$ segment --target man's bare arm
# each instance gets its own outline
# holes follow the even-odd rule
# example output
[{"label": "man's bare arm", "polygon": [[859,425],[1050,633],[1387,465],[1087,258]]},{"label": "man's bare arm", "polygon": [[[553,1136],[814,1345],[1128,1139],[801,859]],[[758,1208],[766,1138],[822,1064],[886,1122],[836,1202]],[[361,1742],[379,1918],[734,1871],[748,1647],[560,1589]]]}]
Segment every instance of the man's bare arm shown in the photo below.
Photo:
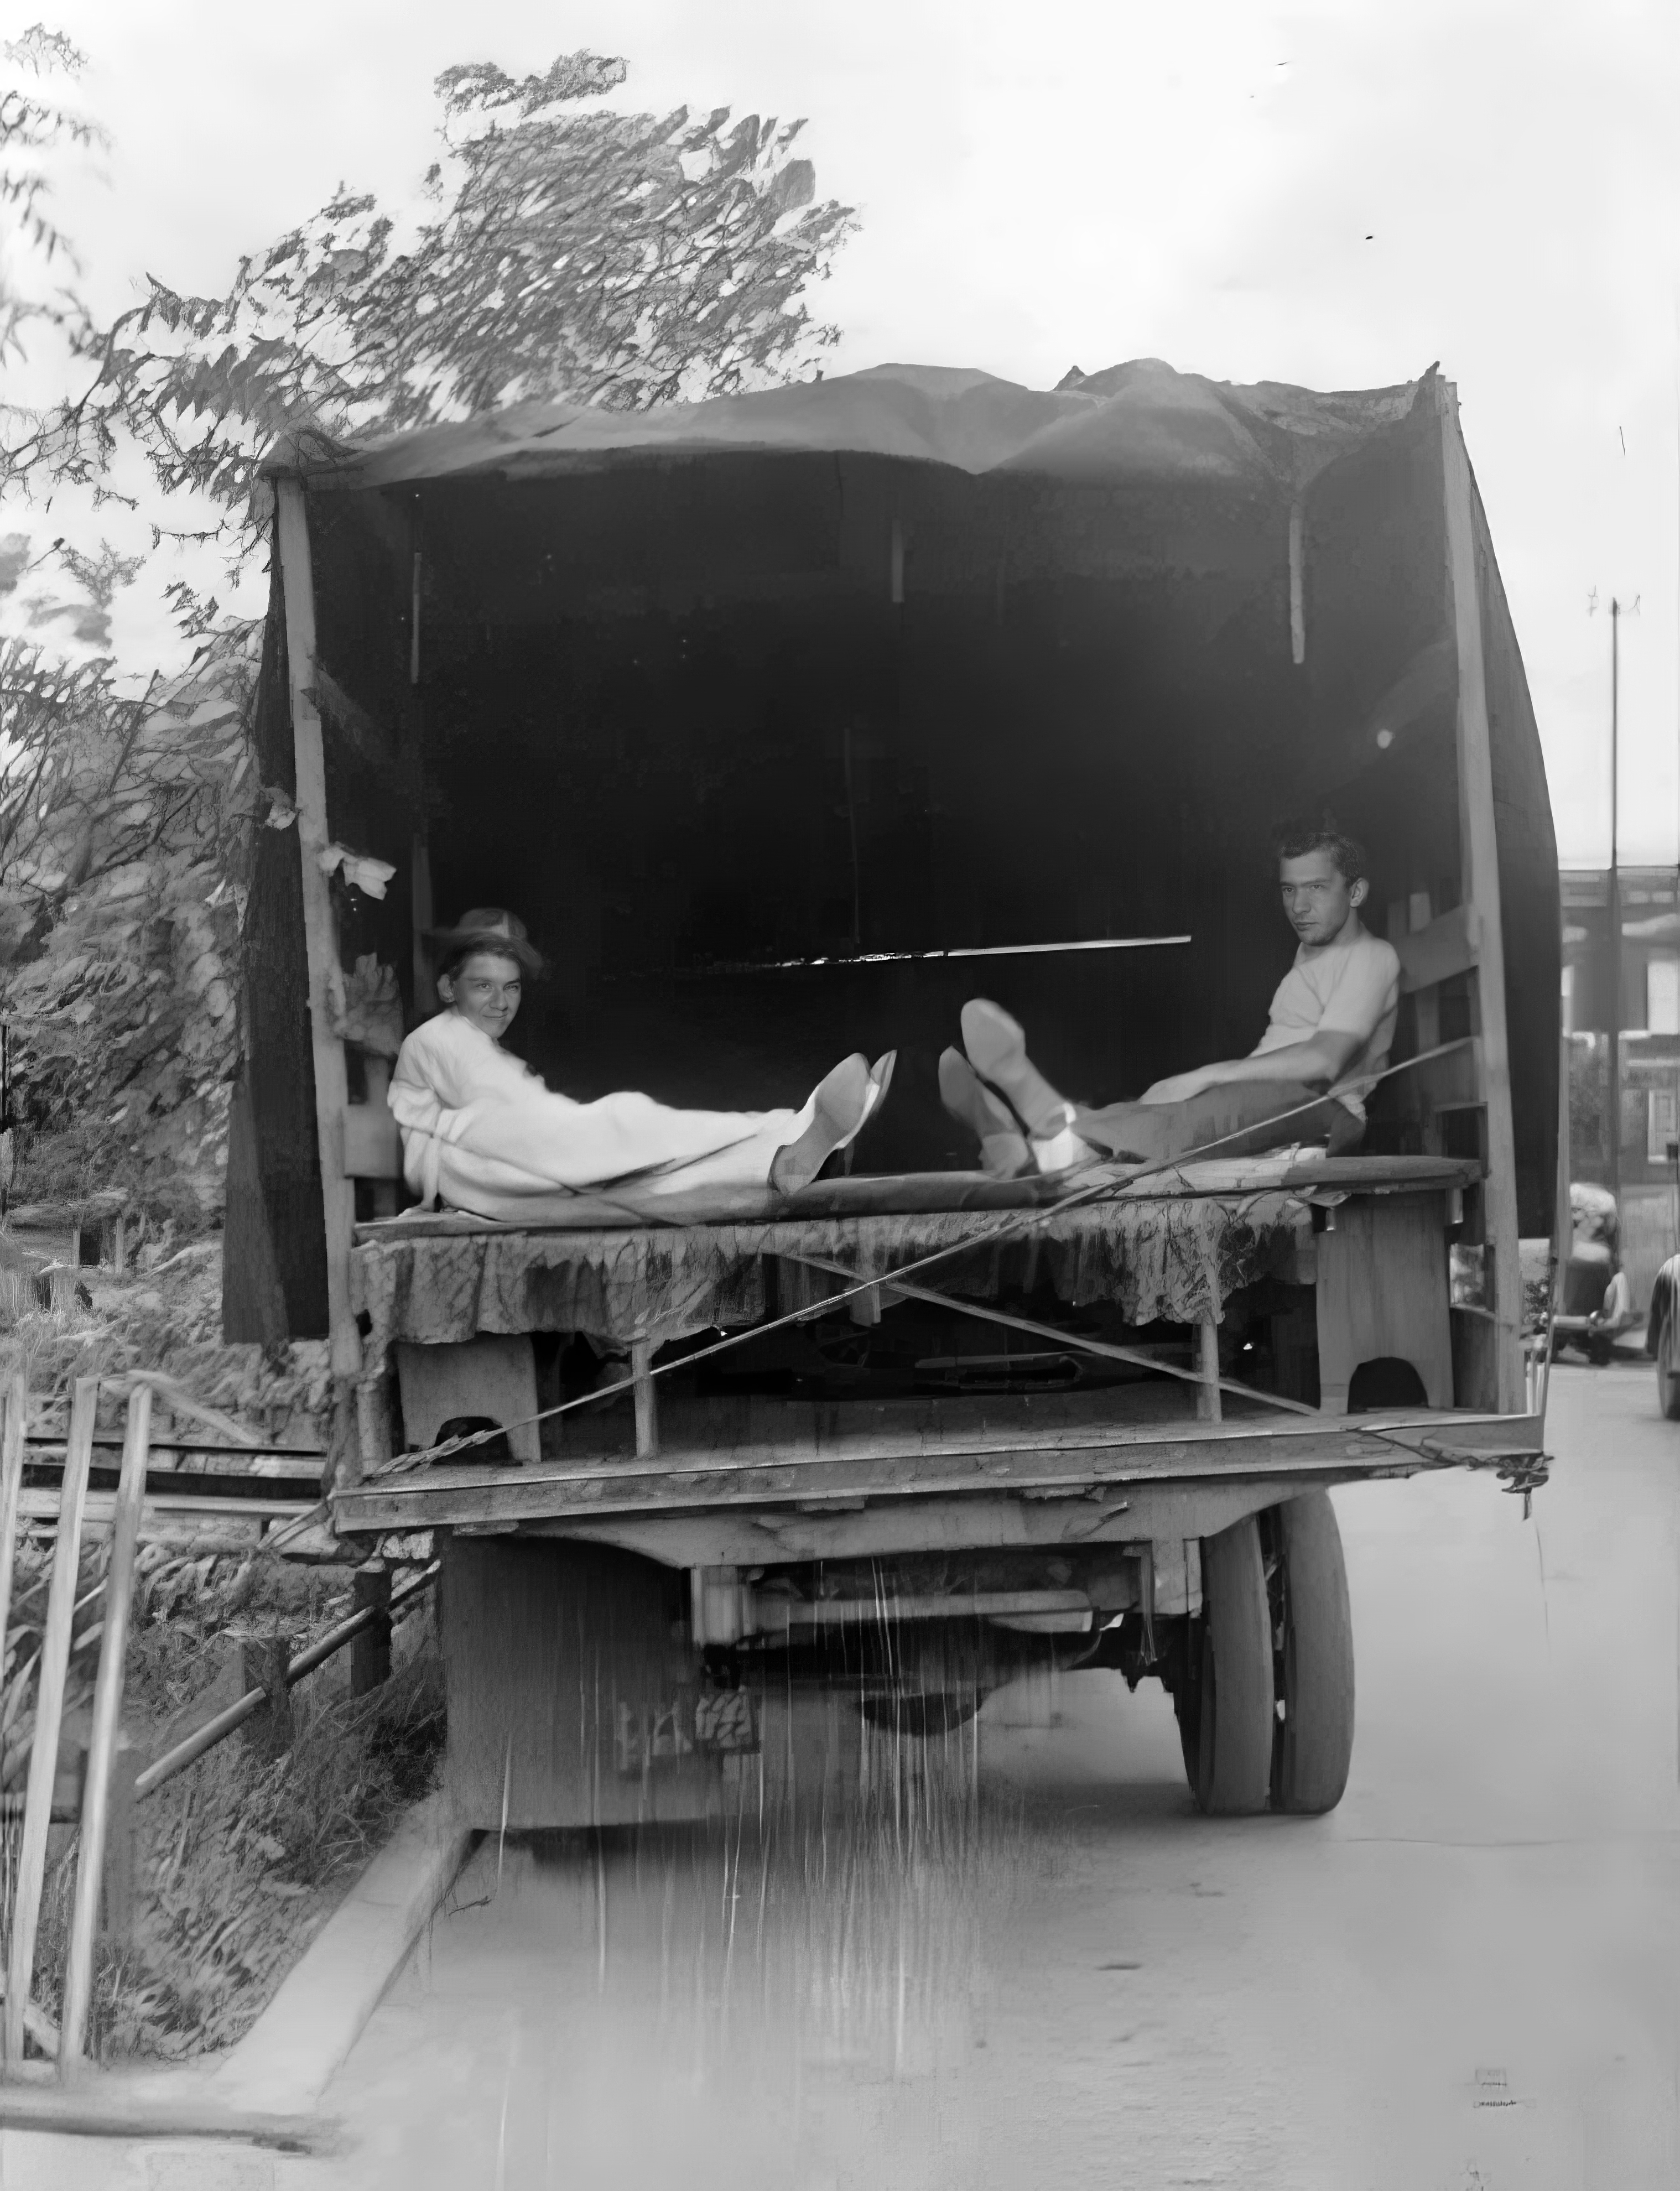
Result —
[{"label": "man's bare arm", "polygon": [[1216,1085],[1274,1081],[1298,1081],[1312,1086],[1329,1087],[1340,1078],[1363,1044],[1359,1035],[1322,1029],[1303,1041],[1237,1059],[1216,1062],[1155,1083],[1140,1099],[1146,1103],[1180,1102]]}]

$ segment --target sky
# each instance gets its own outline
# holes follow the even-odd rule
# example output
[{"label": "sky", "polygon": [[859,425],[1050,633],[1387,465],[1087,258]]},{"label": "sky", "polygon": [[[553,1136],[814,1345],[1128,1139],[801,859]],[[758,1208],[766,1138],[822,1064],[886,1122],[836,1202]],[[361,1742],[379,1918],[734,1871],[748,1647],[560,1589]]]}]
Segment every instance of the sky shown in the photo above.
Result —
[{"label": "sky", "polygon": [[[1680,851],[1680,7],[1657,0],[1351,0],[1278,9],[1255,0],[1062,0],[1048,9],[994,0],[592,0],[558,7],[523,0],[294,0],[265,9],[199,0],[33,0],[90,58],[79,97],[111,134],[110,152],[64,173],[59,209],[82,247],[94,304],[119,310],[148,270],[179,289],[225,289],[240,258],[309,216],[342,179],[404,205],[435,151],[434,77],[450,63],[487,59],[520,73],[582,46],[625,57],[632,72],[616,103],[804,117],[820,194],[855,205],[862,223],[814,303],[844,331],[830,373],[895,360],[977,367],[1034,387],[1142,356],[1223,380],[1273,379],[1329,390],[1393,384],[1438,361],[1454,382],[1529,673],[1565,864],[1602,862],[1609,846],[1609,598],[1639,605],[1622,626],[1620,857],[1671,863]],[[160,555],[115,605],[114,644],[126,668],[167,657]],[[0,532],[98,533],[141,546],[142,521],[4,506]]]}]

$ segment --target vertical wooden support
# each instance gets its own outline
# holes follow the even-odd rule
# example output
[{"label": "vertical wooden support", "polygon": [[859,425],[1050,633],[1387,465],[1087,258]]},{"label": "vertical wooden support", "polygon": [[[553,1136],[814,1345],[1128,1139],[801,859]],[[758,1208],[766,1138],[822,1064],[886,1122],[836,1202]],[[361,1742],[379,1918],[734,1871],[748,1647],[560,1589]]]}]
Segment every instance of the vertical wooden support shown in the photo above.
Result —
[{"label": "vertical wooden support", "polygon": [[633,1391],[636,1450],[639,1456],[656,1454],[658,1446],[656,1388],[650,1374],[652,1353],[652,1343],[643,1339],[632,1341],[630,1354],[632,1374],[635,1380]]},{"label": "vertical wooden support", "polygon": [[293,1639],[282,1631],[247,1640],[242,1644],[240,1656],[242,1693],[247,1694],[259,1689],[265,1693],[267,1703],[244,1723],[246,1744],[259,1757],[269,1761],[291,1747],[294,1733],[294,1720],[287,1676],[293,1653]]},{"label": "vertical wooden support", "polygon": [[345,1059],[334,1007],[342,977],[328,881],[320,861],[329,842],[322,726],[316,700],[316,644],[311,556],[302,481],[282,475],[276,481],[276,532],[285,612],[296,782],[297,824],[305,932],[317,1136],[325,1217],[331,1374],[333,1384],[333,1462],[338,1483],[354,1481],[360,1474],[354,1391],[361,1364],[360,1338],[350,1297],[350,1268],[355,1218],[354,1182],[345,1175],[344,1137],[348,1093]]},{"label": "vertical wooden support", "polygon": [[429,844],[425,836],[416,830],[411,839],[411,886],[413,1012],[416,1023],[436,1010],[437,1002],[425,937],[435,924],[435,908]]},{"label": "vertical wooden support", "polygon": [[1291,505],[1289,520],[1289,565],[1291,656],[1295,666],[1303,665],[1306,655],[1306,637],[1304,617],[1304,507],[1299,497]]},{"label": "vertical wooden support", "polygon": [[1499,865],[1495,817],[1491,751],[1475,533],[1473,481],[1459,424],[1455,390],[1448,384],[1443,397],[1442,435],[1447,549],[1458,673],[1457,737],[1463,899],[1478,958],[1474,975],[1484,1073],[1481,1094],[1486,1106],[1489,1174],[1483,1192],[1494,1281],[1491,1306],[1499,1322],[1485,1327],[1493,1343],[1493,1391],[1459,1398],[1512,1413],[1523,1406],[1520,1267],[1514,1130],[1512,1114]]},{"label": "vertical wooden support", "polygon": [[1197,1419],[1217,1424],[1222,1420],[1222,1395],[1219,1387],[1218,1329],[1216,1323],[1210,1317],[1197,1325],[1198,1372],[1202,1381],[1197,1386]]},{"label": "vertical wooden support", "polygon": [[105,1595],[105,1622],[96,1677],[81,1815],[76,1888],[65,1975],[60,2056],[60,2078],[69,2080],[83,2057],[93,1983],[93,1966],[105,1872],[112,1774],[119,1733],[134,1569],[151,1443],[151,1388],[142,1382],[131,1393],[113,1521]]},{"label": "vertical wooden support", "polygon": [[390,1678],[391,1666],[390,1575],[387,1567],[370,1565],[357,1568],[353,1576],[352,1612],[371,1609],[375,1616],[368,1627],[353,1638],[350,1647],[350,1686],[352,1697],[363,1697],[381,1686]]},{"label": "vertical wooden support", "polygon": [[111,1763],[107,1807],[103,1886],[102,1933],[122,1943],[132,1938],[138,1864],[136,1819],[136,1784],[142,1761],[142,1752],[120,1732]]},{"label": "vertical wooden support", "polygon": [[3,1664],[14,1584],[15,1550],[27,1428],[28,1394],[26,1375],[20,1368],[14,1369],[5,1391],[3,1436],[0,1437],[0,1664]]},{"label": "vertical wooden support", "polygon": [[46,1621],[39,1660],[37,1709],[15,1887],[3,2025],[5,2057],[11,2063],[23,2060],[24,2019],[32,1978],[77,1579],[77,1567],[95,1422],[99,1380],[78,1379],[74,1389]]},{"label": "vertical wooden support", "polygon": [[[389,1092],[393,1067],[390,1058],[365,1054],[363,1060],[367,1108],[376,1116],[382,1112],[389,1115]],[[378,1176],[369,1179],[374,1219],[395,1218],[399,1210],[399,1178]],[[400,1169],[400,1141],[396,1141]]]}]

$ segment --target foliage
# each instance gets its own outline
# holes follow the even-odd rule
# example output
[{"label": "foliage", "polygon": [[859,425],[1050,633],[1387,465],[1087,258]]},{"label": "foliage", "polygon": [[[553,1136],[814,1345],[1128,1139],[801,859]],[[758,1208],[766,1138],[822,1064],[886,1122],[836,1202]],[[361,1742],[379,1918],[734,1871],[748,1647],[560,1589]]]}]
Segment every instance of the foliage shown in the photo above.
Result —
[{"label": "foliage", "polygon": [[[325,1445],[329,1378],[326,1341],[294,1341],[265,1350],[253,1345],[225,1346],[220,1336],[221,1247],[219,1237],[195,1238],[205,1223],[199,1195],[189,1186],[174,1210],[159,1210],[151,1197],[142,1226],[130,1229],[131,1266],[124,1276],[91,1268],[81,1273],[90,1306],[42,1307],[15,1234],[0,1243],[0,1337],[25,1369],[31,1393],[65,1403],[77,1377],[98,1377],[105,1386],[100,1417],[119,1428],[121,1400],[132,1374],[141,1369],[171,1380],[181,1397],[161,1391],[155,1418],[195,1420],[194,1410],[214,1409],[261,1443],[299,1444],[318,1451]],[[37,1184],[28,1164],[24,1174],[32,1192]]]},{"label": "foliage", "polygon": [[242,264],[225,297],[188,297],[151,276],[145,300],[104,329],[84,320],[77,346],[94,369],[88,390],[34,424],[5,455],[0,476],[103,484],[121,441],[137,443],[167,493],[197,489],[231,512],[248,509],[264,450],[286,432],[338,438],[412,428],[527,400],[561,398],[629,409],[675,398],[718,395],[801,369],[837,338],[802,301],[853,225],[849,208],[816,202],[814,168],[793,150],[802,123],[682,110],[661,117],[583,107],[624,82],[624,61],[582,52],[560,57],[546,72],[517,80],[491,65],[455,66],[438,78],[444,156],[424,179],[425,215],[406,248],[396,248],[396,222],[373,196],[342,188],[313,219]]},{"label": "foliage", "polygon": [[207,644],[189,675],[131,703],[117,694],[109,662],[67,666],[25,640],[0,640],[0,959],[11,959],[6,985],[20,1119],[35,1135],[60,1137],[22,1192],[43,1198],[128,1183],[137,1193],[174,1191],[202,1170],[202,1198],[210,1198],[237,1042],[236,963],[242,884],[258,795],[246,730],[255,680],[254,632],[243,627]]},{"label": "foliage", "polygon": [[[254,2019],[346,1883],[433,1779],[443,1731],[441,1681],[431,1622],[424,1612],[397,1628],[392,1679],[364,1699],[349,1698],[345,1660],[333,1659],[294,1694],[293,1739],[276,1756],[236,1734],[141,1804],[134,1936],[103,1947],[94,1986],[93,2051],[106,2057],[137,2054],[177,2057],[231,2044]],[[242,1687],[239,1635],[316,1632],[349,1609],[343,1572],[298,1569],[271,1559],[191,1555],[153,1544],[140,1553],[125,1687],[125,1722],[142,1746],[160,1752]],[[39,1643],[48,1551],[26,1564],[7,1650],[8,1747],[16,1778],[31,1720],[12,1701],[27,1690]],[[59,2013],[76,1855],[73,1840],[50,1873],[43,1898],[33,1999],[52,2017]],[[72,1659],[69,1710],[86,1708],[101,1630],[95,1608],[85,1616]],[[9,1924],[17,1830],[0,1834],[0,1919]],[[85,1597],[103,1571],[103,1547],[83,1556],[81,1594]]]},{"label": "foliage", "polygon": [[0,206],[22,251],[0,257],[0,365],[23,356],[26,331],[33,322],[69,327],[83,320],[83,310],[73,293],[64,286],[14,287],[22,259],[47,282],[56,272],[77,273],[80,265],[69,239],[52,216],[51,157],[65,148],[96,149],[108,141],[99,126],[38,89],[42,78],[79,78],[86,60],[65,35],[37,24],[0,48],[0,55],[19,79],[0,88]]}]

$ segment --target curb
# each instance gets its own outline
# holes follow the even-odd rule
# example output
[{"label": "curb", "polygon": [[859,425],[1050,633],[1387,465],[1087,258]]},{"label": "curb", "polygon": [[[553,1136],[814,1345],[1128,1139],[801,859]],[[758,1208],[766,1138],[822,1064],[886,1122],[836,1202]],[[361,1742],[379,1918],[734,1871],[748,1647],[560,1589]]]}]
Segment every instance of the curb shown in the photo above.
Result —
[{"label": "curb", "polygon": [[231,2109],[259,2110],[266,2117],[309,2114],[348,2055],[462,1866],[476,1836],[454,1823],[443,1796],[433,1795],[418,1806],[312,1942],[256,2023],[209,2081],[206,2096]]}]

